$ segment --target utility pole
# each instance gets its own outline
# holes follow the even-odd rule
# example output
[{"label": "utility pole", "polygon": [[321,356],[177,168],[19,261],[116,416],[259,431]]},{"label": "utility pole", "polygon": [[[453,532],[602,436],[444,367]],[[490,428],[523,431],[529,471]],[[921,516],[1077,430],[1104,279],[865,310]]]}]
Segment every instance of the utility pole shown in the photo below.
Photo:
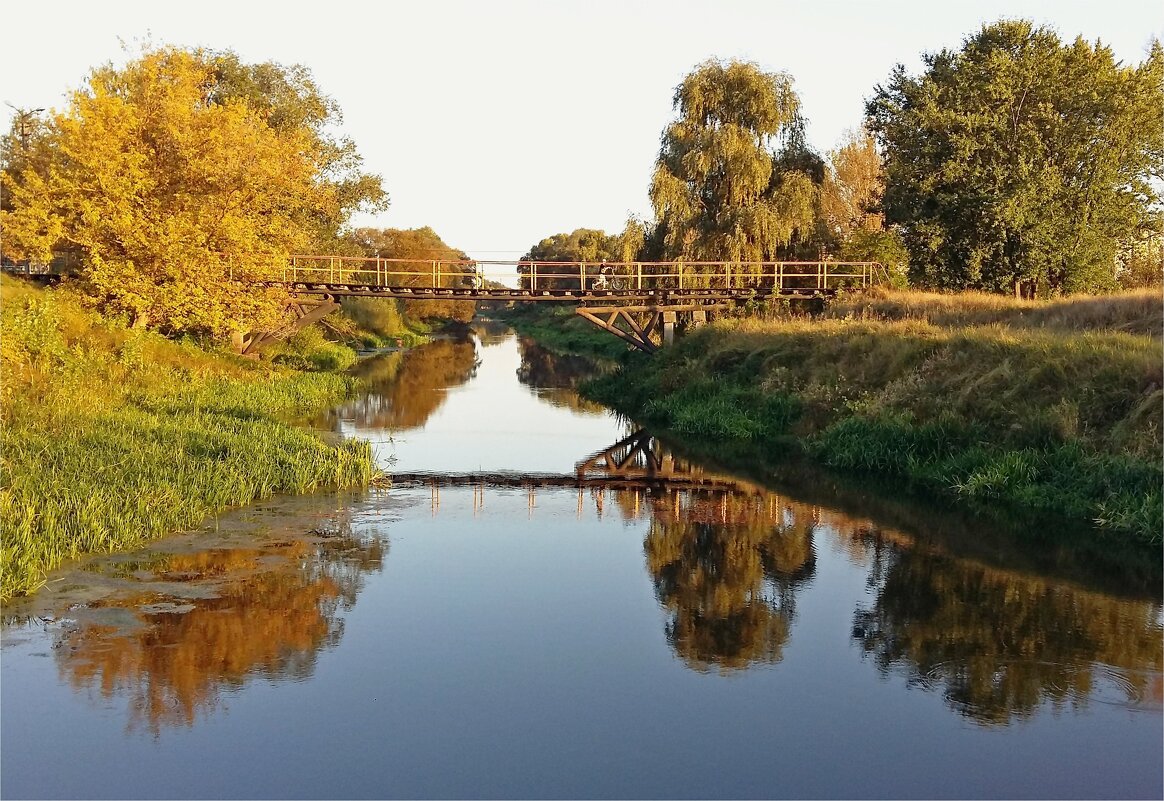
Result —
[{"label": "utility pole", "polygon": [[19,133],[22,149],[27,150],[28,137],[30,133],[28,123],[32,116],[41,112],[45,111],[45,108],[39,108],[28,110],[22,110],[5,101],[5,104],[12,108],[16,111],[16,116],[19,122]]}]

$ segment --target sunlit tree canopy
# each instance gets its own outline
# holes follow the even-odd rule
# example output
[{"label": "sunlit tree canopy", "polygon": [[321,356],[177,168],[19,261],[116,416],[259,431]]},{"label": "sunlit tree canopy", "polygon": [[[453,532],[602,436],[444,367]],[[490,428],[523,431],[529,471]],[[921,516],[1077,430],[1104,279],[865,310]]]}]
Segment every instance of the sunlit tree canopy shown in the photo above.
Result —
[{"label": "sunlit tree canopy", "polygon": [[356,208],[382,208],[387,202],[378,178],[362,173],[353,144],[328,133],[339,118],[334,104],[320,93],[304,68],[242,64],[233,53],[164,48],[147,51],[121,68],[106,66],[95,69],[63,110],[52,112],[33,143],[10,135],[5,142],[3,184],[7,200],[3,214],[5,256],[47,261],[61,248],[78,253],[88,294],[107,310],[167,331],[219,334],[276,326],[287,298],[278,290],[255,290],[250,283],[281,270],[281,257],[333,239]]},{"label": "sunlit tree canopy", "polygon": [[1053,31],[1016,19],[985,26],[958,50],[926,55],[924,73],[912,78],[900,65],[867,104],[870,124],[882,147],[886,171],[883,208],[888,221],[901,226],[909,252],[912,281],[936,288],[1049,293],[1102,290],[1114,286],[1120,242],[1142,238],[1146,230],[1159,230],[1158,191],[1164,157],[1164,49],[1155,41],[1146,60],[1137,65],[1122,65],[1107,46],[1078,39],[1065,45]]},{"label": "sunlit tree canopy", "polygon": [[763,71],[755,63],[709,60],[687,76],[674,93],[674,105],[678,118],[666,128],[650,189],[664,257],[694,260],[758,260],[772,257],[780,246],[787,245],[797,228],[811,226],[815,191],[811,178],[798,168],[778,169],[775,149],[789,134],[797,130],[799,103],[789,74]]}]

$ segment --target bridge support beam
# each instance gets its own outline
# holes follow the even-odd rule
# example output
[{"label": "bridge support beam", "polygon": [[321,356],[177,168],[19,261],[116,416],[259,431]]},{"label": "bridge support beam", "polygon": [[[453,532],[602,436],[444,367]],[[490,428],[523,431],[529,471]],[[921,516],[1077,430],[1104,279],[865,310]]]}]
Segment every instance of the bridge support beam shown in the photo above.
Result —
[{"label": "bridge support beam", "polygon": [[677,316],[677,312],[671,311],[662,311],[662,340],[664,346],[669,346],[674,344],[674,333]]},{"label": "bridge support beam", "polygon": [[267,332],[252,332],[234,337],[235,348],[243,355],[254,354],[276,342],[284,340],[303,328],[322,319],[332,312],[340,308],[340,304],[328,295],[324,297],[307,301],[298,298],[292,302],[290,309],[295,319],[290,323],[275,331]]},{"label": "bridge support beam", "polygon": [[618,337],[640,351],[654,354],[661,346],[673,345],[676,325],[681,314],[690,314],[692,327],[706,323],[708,310],[727,308],[726,303],[689,303],[590,307],[582,306],[576,308],[576,313],[598,327]]}]

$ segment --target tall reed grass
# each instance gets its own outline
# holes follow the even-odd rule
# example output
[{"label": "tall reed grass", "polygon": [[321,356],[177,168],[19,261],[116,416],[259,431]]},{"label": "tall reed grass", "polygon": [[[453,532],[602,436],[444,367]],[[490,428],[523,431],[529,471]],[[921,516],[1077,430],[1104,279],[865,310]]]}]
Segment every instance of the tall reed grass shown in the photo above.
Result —
[{"label": "tall reed grass", "polygon": [[277,493],[366,484],[373,476],[369,445],[356,441],[330,446],[294,423],[353,392],[354,379],[325,373],[304,374],[250,362],[188,342],[180,343],[105,321],[87,311],[65,290],[45,292],[5,279],[0,289],[0,364],[4,380],[0,395],[0,524],[0,598],[34,591],[49,570],[80,554],[127,548],[165,533],[193,526],[210,514]]}]

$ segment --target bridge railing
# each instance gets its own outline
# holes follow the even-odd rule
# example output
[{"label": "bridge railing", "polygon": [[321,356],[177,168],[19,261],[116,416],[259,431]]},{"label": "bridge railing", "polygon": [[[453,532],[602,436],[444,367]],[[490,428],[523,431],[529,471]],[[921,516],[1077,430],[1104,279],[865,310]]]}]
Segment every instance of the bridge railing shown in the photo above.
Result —
[{"label": "bridge railing", "polygon": [[883,268],[878,262],[799,261],[751,262],[672,261],[668,262],[583,262],[431,260],[303,255],[291,256],[282,270],[282,280],[288,283],[404,287],[423,289],[473,289],[486,280],[508,285],[517,279],[518,288],[532,292],[587,292],[600,291],[641,293],[663,289],[696,290],[702,289],[833,290],[845,287],[867,287],[879,282]]}]

